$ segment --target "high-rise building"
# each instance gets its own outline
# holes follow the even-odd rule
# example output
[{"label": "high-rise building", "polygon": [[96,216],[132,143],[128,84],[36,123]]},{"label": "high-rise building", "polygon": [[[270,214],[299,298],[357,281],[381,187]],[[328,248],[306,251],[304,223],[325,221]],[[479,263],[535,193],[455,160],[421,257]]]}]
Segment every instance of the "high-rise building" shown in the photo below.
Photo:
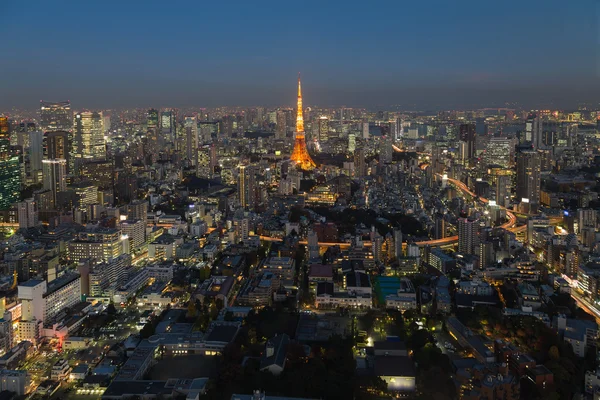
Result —
[{"label": "high-rise building", "polygon": [[73,128],[73,115],[71,109],[70,101],[56,102],[51,102],[41,101],[40,108],[40,124],[43,132],[55,131],[59,130],[64,131],[71,132]]},{"label": "high-rise building", "polygon": [[329,139],[329,118],[325,116],[321,116],[318,120],[318,138],[317,138],[319,142],[327,142]]},{"label": "high-rise building", "polygon": [[513,150],[513,141],[505,137],[492,137],[489,141],[486,147],[485,154],[486,165],[498,165],[507,168],[511,167],[513,164],[512,158]]},{"label": "high-rise building", "polygon": [[110,261],[124,254],[124,248],[123,241],[129,238],[122,238],[120,229],[106,228],[100,228],[93,230],[79,233],[78,237],[69,243],[68,249],[70,261],[77,263],[82,260],[89,259],[100,261]]},{"label": "high-rise building", "polygon": [[194,167],[197,163],[198,151],[198,128],[197,121],[195,117],[185,117],[184,121],[185,137],[185,153],[188,160],[189,160]]},{"label": "high-rise building", "polygon": [[154,109],[150,109],[147,113],[147,129],[157,129],[159,125],[159,114],[158,110]]},{"label": "high-rise building", "polygon": [[397,227],[399,228],[394,228],[393,234],[394,244],[394,256],[396,259],[400,259],[403,255],[403,245],[402,247],[403,239],[403,234],[401,228]]},{"label": "high-rise building", "polygon": [[101,113],[85,111],[75,115],[75,137],[77,145],[76,148],[78,157],[84,159],[93,160],[97,160],[106,158],[106,147],[104,137],[103,119]]},{"label": "high-rise building", "polygon": [[370,132],[369,131],[369,123],[367,122],[363,122],[362,127],[362,138],[365,139],[369,139]]},{"label": "high-rise building", "polygon": [[309,257],[309,261],[312,262],[316,262],[320,261],[320,257],[318,241],[318,237],[317,233],[313,230],[311,229],[308,234],[307,238]]},{"label": "high-rise building", "polygon": [[459,137],[460,141],[465,143],[466,148],[465,155],[466,160],[471,160],[475,157],[476,143],[476,128],[475,124],[461,124],[459,128]]},{"label": "high-rise building", "polygon": [[520,202],[524,199],[530,203],[539,204],[540,198],[541,172],[540,157],[538,153],[531,149],[520,149],[517,154],[516,188],[516,200]]},{"label": "high-rise building", "polygon": [[317,166],[310,156],[307,150],[305,138],[303,115],[302,97],[300,75],[298,79],[297,115],[296,122],[296,130],[295,141],[293,151],[290,157],[290,160],[295,162],[301,168],[305,170],[309,170],[313,169]]},{"label": "high-rise building", "polygon": [[467,218],[458,218],[458,251],[462,253],[469,254],[475,254],[475,249],[477,245],[478,232],[478,228],[476,220],[471,219]]},{"label": "high-rise building", "polygon": [[21,172],[19,159],[18,155],[12,153],[10,146],[10,132],[8,122],[5,118],[0,118],[0,209],[9,209],[14,202],[19,201],[21,185]]},{"label": "high-rise building", "polygon": [[51,160],[43,160],[42,163],[43,189],[52,191],[52,199],[55,207],[57,203],[57,193],[62,192],[66,190],[66,160],[62,159],[55,159]]},{"label": "high-rise building", "polygon": [[160,115],[160,131],[161,135],[160,137],[164,140],[171,142],[176,130],[175,117],[175,113],[170,110],[163,110]]},{"label": "high-rise building", "polygon": [[43,133],[40,131],[36,131],[32,132],[28,132],[29,140],[28,152],[29,156],[30,168],[31,171],[39,171],[42,169],[43,147]]},{"label": "high-rise building", "polygon": [[497,205],[504,207],[507,207],[511,201],[513,170],[498,166],[493,166],[488,169],[488,176],[493,194],[490,199],[495,200]]},{"label": "high-rise building", "polygon": [[287,117],[286,112],[282,110],[278,110],[276,113],[276,136],[275,134],[276,139],[283,139],[286,137],[287,131]]},{"label": "high-rise building", "polygon": [[521,143],[530,143],[536,150],[543,146],[543,142],[542,144],[543,137],[542,133],[543,129],[543,124],[541,119],[537,113],[531,113],[528,117],[526,122],[525,129],[525,135],[521,139]]},{"label": "high-rise building", "polygon": [[24,229],[34,227],[38,225],[38,215],[37,204],[33,198],[28,198],[21,202],[17,203],[17,209],[19,225],[19,228]]},{"label": "high-rise building", "polygon": [[239,168],[238,183],[238,196],[241,207],[245,208],[249,207],[252,208],[257,204],[256,197],[257,188],[256,173],[256,168],[252,166],[241,165]]},{"label": "high-rise building", "polygon": [[577,209],[577,220],[578,224],[576,233],[578,233],[584,228],[591,228],[596,229],[597,225],[597,214],[596,210],[592,209]]},{"label": "high-rise building", "polygon": [[143,221],[144,228],[147,224],[148,200],[135,200],[128,204],[127,209],[127,220],[139,220]]},{"label": "high-rise building", "polygon": [[67,174],[71,172],[70,168],[72,152],[70,138],[69,139],[70,133],[66,131],[52,131],[44,133],[42,142],[43,152],[43,158],[48,160],[57,159],[63,159],[67,161]]},{"label": "high-rise building", "polygon": [[440,213],[436,213],[435,217],[434,236],[435,239],[442,239],[446,237],[446,222],[444,216],[444,214]]},{"label": "high-rise building", "polygon": [[365,154],[364,149],[362,146],[356,149],[355,148],[354,157],[355,176],[358,177],[363,177],[366,175],[366,171]]}]

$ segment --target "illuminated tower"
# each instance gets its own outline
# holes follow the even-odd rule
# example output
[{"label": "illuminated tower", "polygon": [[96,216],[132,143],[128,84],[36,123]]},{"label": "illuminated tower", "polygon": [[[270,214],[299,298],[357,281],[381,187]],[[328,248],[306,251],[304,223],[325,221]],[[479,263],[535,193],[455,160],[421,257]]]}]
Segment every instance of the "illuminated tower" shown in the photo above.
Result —
[{"label": "illuminated tower", "polygon": [[294,147],[291,155],[290,160],[296,162],[302,169],[307,170],[315,169],[316,165],[309,155],[306,147],[303,117],[301,86],[300,77],[298,77],[298,89],[297,110],[296,131]]}]

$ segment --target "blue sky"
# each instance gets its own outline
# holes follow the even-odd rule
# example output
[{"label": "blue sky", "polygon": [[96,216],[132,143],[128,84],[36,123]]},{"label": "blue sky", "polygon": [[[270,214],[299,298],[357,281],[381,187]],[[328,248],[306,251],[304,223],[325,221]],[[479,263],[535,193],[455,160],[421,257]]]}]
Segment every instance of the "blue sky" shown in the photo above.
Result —
[{"label": "blue sky", "polygon": [[596,0],[558,1],[554,0],[452,1],[431,0],[411,1],[215,1],[35,1],[5,0],[0,3],[0,44],[4,54],[0,60],[0,74],[4,87],[0,96],[0,107],[35,107],[40,99],[53,100],[70,99],[75,107],[266,105],[294,105],[295,74],[302,73],[307,104],[326,106],[360,106],[375,108],[397,104],[418,109],[498,105],[513,100],[526,106],[553,105],[560,107],[576,106],[578,101],[595,101],[599,86],[600,29],[598,25],[599,9]]}]

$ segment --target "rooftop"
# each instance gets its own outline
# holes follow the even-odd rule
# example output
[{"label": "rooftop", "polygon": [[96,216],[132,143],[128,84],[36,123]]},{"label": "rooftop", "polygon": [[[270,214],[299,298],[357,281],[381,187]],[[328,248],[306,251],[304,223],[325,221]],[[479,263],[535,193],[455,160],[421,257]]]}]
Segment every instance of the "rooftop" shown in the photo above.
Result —
[{"label": "rooftop", "polygon": [[411,359],[407,356],[375,356],[374,361],[374,371],[376,376],[408,377],[416,377],[415,367]]}]

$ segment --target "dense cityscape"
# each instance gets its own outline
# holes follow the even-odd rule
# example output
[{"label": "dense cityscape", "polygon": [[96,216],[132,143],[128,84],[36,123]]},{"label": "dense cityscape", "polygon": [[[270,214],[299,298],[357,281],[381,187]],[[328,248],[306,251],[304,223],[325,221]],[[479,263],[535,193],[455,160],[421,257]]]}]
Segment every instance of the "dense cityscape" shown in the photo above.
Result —
[{"label": "dense cityscape", "polygon": [[[289,10],[252,4],[253,12],[238,5],[215,13],[208,2],[198,15],[182,6],[146,5],[118,4],[73,18],[75,11],[51,4],[34,11],[11,2],[0,14],[0,30],[11,42],[0,70],[6,88],[0,98],[0,400],[381,400],[386,399],[455,400],[600,400],[600,101],[589,101],[598,74],[580,87],[558,57],[550,62],[535,52],[551,43],[563,52],[565,44],[550,36],[541,40],[524,28],[511,26],[509,12],[456,5],[470,24],[485,24],[498,39],[481,30],[464,37],[465,26],[451,29],[436,19],[444,10],[413,9],[407,4],[387,10],[394,19],[387,27],[386,7],[362,5],[358,14],[351,4]],[[425,60],[414,69],[414,88],[430,80],[431,88],[398,90],[392,72],[416,60]],[[567,17],[545,18],[549,5],[528,23],[533,29],[571,32]],[[74,25],[61,46],[57,30],[42,36],[32,26],[61,25],[68,18]],[[415,29],[414,36],[392,34],[395,24],[422,28],[450,50],[445,52]],[[524,66],[500,77],[492,64],[504,65],[512,57]],[[231,88],[242,80],[263,88],[244,97]],[[577,40],[570,41],[569,64],[583,67]],[[509,28],[524,39],[503,48]],[[41,43],[32,48],[16,22]],[[108,50],[89,43],[95,31]],[[217,107],[221,95],[241,101]],[[221,29],[195,36],[217,20]],[[62,79],[55,65],[67,75],[82,70],[72,79]],[[147,44],[153,49],[151,63],[144,58]],[[582,14],[576,24],[595,26]],[[286,64],[307,59],[292,71]],[[531,59],[516,57],[526,47]],[[431,91],[438,84],[453,93]],[[286,100],[274,106],[280,89]],[[532,66],[535,57],[549,69]],[[298,13],[301,24],[284,15]],[[44,66],[26,66],[25,59]]]}]

